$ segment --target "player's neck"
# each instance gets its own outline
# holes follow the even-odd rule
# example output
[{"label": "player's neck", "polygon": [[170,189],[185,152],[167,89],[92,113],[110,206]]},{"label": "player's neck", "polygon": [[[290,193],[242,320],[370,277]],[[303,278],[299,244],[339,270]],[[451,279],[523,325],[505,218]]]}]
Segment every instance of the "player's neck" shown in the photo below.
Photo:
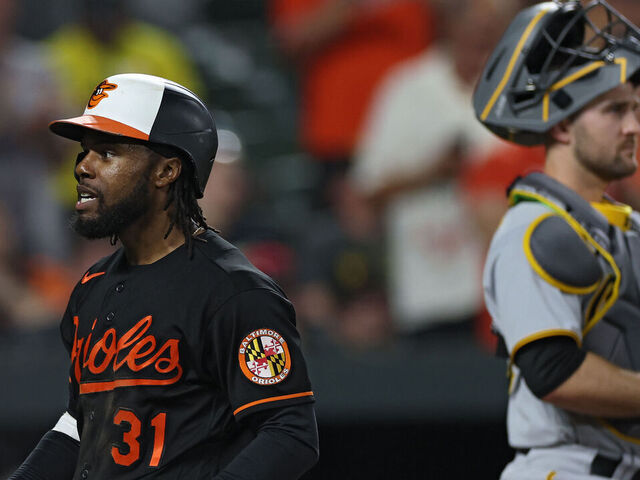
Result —
[{"label": "player's neck", "polygon": [[582,167],[576,159],[570,156],[564,155],[558,155],[554,156],[552,152],[548,151],[544,172],[551,177],[573,190],[586,200],[590,202],[597,202],[602,201],[604,194],[609,183],[605,181],[593,173]]},{"label": "player's neck", "polygon": [[169,229],[170,221],[165,211],[160,213],[150,214],[140,219],[118,234],[118,236],[124,247],[126,256],[128,261],[131,265],[144,265],[153,263],[167,255],[185,243],[184,235],[182,231],[178,226],[174,226],[170,234],[165,238],[166,233]]}]

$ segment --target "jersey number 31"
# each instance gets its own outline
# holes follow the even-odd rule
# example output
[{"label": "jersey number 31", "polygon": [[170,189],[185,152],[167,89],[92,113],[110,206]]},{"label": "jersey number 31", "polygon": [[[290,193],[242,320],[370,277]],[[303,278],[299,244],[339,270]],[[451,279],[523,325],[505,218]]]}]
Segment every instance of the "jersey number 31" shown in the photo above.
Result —
[{"label": "jersey number 31", "polygon": [[[141,421],[132,411],[119,408],[114,417],[114,424],[119,426],[125,423],[130,425],[129,430],[124,432],[123,437],[123,441],[129,448],[128,453],[123,454],[118,447],[113,446],[111,450],[111,454],[114,460],[118,465],[129,466],[139,459],[140,455],[140,444],[138,440],[141,433],[142,425]],[[163,412],[158,414],[151,419],[151,425],[154,429],[154,443],[152,456],[148,465],[154,468],[158,466],[163,452],[164,446],[166,419],[166,413]]]}]

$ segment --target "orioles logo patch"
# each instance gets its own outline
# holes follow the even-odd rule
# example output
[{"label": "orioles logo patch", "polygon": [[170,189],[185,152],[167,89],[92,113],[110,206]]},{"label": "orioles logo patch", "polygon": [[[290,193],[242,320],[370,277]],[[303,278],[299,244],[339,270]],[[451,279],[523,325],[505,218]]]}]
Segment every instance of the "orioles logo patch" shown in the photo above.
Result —
[{"label": "orioles logo patch", "polygon": [[119,86],[116,84],[108,83],[106,79],[97,86],[89,100],[87,108],[91,109],[97,106],[102,99],[108,97],[106,91],[115,89]]},{"label": "orioles logo patch", "polygon": [[270,329],[259,329],[252,332],[242,340],[238,353],[239,363],[243,373],[250,381],[259,385],[273,385],[281,382],[289,375],[291,368],[291,359],[286,342],[280,334]]}]

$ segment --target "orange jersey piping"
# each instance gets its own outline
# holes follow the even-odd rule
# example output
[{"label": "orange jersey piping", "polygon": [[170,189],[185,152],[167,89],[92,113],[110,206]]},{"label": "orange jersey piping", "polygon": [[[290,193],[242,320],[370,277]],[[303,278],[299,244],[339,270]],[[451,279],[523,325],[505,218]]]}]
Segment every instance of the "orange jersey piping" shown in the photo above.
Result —
[{"label": "orange jersey piping", "polygon": [[310,396],[314,395],[312,391],[307,391],[309,392],[305,392],[294,394],[285,395],[281,396],[271,397],[251,402],[240,407],[233,412],[234,415],[236,415],[242,411],[253,406],[266,403],[284,400],[289,399]]}]

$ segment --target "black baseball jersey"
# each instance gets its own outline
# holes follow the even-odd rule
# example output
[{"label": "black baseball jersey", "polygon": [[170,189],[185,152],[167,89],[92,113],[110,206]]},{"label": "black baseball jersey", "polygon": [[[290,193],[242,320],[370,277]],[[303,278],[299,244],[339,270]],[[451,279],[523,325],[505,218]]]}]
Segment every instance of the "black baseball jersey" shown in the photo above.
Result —
[{"label": "black baseball jersey", "polygon": [[93,266],[76,286],[61,324],[62,336],[71,358],[69,412],[77,419],[81,442],[74,479],[211,478],[253,439],[253,433],[242,425],[242,418],[260,410],[314,401],[295,325],[295,314],[291,304],[275,282],[251,265],[239,250],[209,230],[195,241],[191,259],[184,245],[153,264],[134,266],[128,265],[122,248]]}]

